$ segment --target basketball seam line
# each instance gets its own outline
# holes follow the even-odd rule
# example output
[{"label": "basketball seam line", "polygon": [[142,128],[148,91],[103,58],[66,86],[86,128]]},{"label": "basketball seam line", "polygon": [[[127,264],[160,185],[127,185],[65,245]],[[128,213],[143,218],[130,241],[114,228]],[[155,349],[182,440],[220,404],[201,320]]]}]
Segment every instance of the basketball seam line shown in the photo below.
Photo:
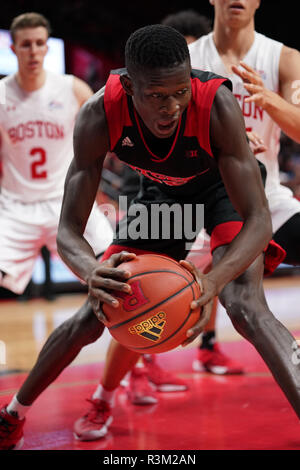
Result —
[{"label": "basketball seam line", "polygon": [[158,307],[164,303],[182,292],[186,289],[193,285],[194,281],[193,279],[193,281],[175,293],[164,299],[155,305],[150,307],[144,311],[132,317],[131,318],[112,326],[113,327],[107,328],[110,330],[108,331],[115,329],[128,323]]},{"label": "basketball seam line", "polygon": [[190,280],[182,274],[176,271],[169,270],[165,269],[161,270],[154,270],[150,271],[142,272],[135,274],[129,278],[128,277],[128,281],[138,276],[144,275],[146,274],[163,273],[170,273],[175,274],[183,278],[188,282],[190,282]]}]

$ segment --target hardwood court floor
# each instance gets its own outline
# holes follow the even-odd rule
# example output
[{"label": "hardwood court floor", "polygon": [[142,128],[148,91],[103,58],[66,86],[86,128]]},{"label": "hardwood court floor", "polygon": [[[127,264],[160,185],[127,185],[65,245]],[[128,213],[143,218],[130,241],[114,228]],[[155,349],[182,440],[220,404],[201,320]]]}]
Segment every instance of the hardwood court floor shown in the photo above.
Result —
[{"label": "hardwood court floor", "polygon": [[[104,450],[147,449],[177,449],[181,450],[226,449],[300,449],[299,421],[265,365],[252,346],[242,339],[233,329],[221,307],[218,319],[218,332],[224,352],[243,363],[246,372],[241,376],[218,377],[204,372],[196,373],[192,372],[192,361],[195,356],[195,348],[179,349],[159,356],[160,365],[175,372],[189,383],[189,391],[179,393],[160,393],[158,405],[141,407],[130,404],[124,389],[119,389],[114,410],[114,420],[107,437],[97,442],[82,443],[75,440],[72,433],[73,422],[86,411],[86,399],[91,395],[100,377],[109,337],[107,333],[96,344],[86,347],[74,362],[39,398],[28,414],[25,430],[25,449],[78,449]],[[26,376],[26,372],[33,364],[37,354],[49,333],[59,324],[71,315],[82,303],[84,296],[73,295],[60,297],[53,302],[38,300],[22,303],[13,301],[0,303],[0,338],[6,345],[6,365],[0,365],[0,404],[6,403],[19,387]],[[300,339],[300,278],[280,278],[265,281],[267,298],[272,312]]]}]

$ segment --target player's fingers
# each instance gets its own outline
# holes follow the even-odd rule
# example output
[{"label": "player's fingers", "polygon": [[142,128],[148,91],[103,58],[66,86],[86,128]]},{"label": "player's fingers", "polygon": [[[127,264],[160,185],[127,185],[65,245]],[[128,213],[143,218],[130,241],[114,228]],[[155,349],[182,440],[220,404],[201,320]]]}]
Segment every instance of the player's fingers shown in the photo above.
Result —
[{"label": "player's fingers", "polygon": [[127,293],[131,293],[131,288],[129,284],[120,282],[109,278],[103,277],[95,277],[90,280],[89,284],[89,288],[101,288],[106,290],[121,291]]},{"label": "player's fingers", "polygon": [[124,251],[121,251],[123,252],[113,254],[107,261],[108,265],[112,267],[116,267],[120,264],[124,262],[132,260],[137,257],[136,256],[136,255],[137,254]]},{"label": "player's fingers", "polygon": [[107,319],[101,307],[101,305],[100,300],[94,297],[89,294],[88,297],[89,302],[93,309],[94,313],[99,321],[104,323]]},{"label": "player's fingers", "polygon": [[93,273],[93,279],[99,279],[103,278],[119,280],[119,281],[126,280],[130,277],[130,272],[126,270],[119,269],[115,267],[111,267],[104,265],[98,265],[100,266],[96,268]]},{"label": "player's fingers", "polygon": [[105,324],[108,320],[103,311],[101,305],[100,306],[96,313],[95,311],[96,316],[100,322],[101,322]]},{"label": "player's fingers", "polygon": [[[244,86],[247,91],[253,96],[255,94],[257,94],[263,92],[263,87],[259,85],[251,83],[245,83]],[[249,97],[245,98],[245,101],[249,99],[247,98]]]},{"label": "player's fingers", "polygon": [[[90,287],[89,290],[89,295],[93,298],[97,299],[99,302],[99,306],[100,304],[101,303],[105,303],[115,308],[119,307],[119,301],[114,297],[104,290],[98,288]],[[97,305],[95,300],[93,305]]]},{"label": "player's fingers", "polygon": [[194,341],[202,332],[204,328],[210,320],[212,309],[213,304],[213,300],[212,299],[209,303],[204,306],[202,312],[201,311],[201,316],[197,323],[191,328],[187,331],[187,338],[182,344],[183,347],[186,346]]},{"label": "player's fingers", "polygon": [[255,147],[252,150],[255,155],[266,151],[267,149],[267,147],[263,145],[259,145]]},{"label": "player's fingers", "polygon": [[242,79],[243,79],[242,71],[236,66],[234,64],[231,68],[233,72],[237,75]]},{"label": "player's fingers", "polygon": [[192,262],[184,260],[180,260],[179,263],[191,273],[200,286],[201,290],[201,292],[203,292],[203,288],[202,284],[201,275],[199,271]]},{"label": "player's fingers", "polygon": [[249,73],[250,73],[255,76],[256,76],[256,77],[259,81],[263,81],[262,80],[258,72],[253,68],[246,63],[242,61],[240,61],[240,65]]}]

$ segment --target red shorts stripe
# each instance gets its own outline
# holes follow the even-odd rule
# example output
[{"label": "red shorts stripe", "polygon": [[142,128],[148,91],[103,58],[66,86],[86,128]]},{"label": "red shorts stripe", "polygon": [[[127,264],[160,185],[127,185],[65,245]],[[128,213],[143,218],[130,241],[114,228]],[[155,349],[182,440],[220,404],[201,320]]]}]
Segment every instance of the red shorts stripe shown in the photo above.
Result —
[{"label": "red shorts stripe", "polygon": [[[231,221],[216,226],[213,231],[211,235],[211,252],[213,252],[217,247],[231,243],[231,242],[241,230],[243,223],[239,221]],[[284,249],[274,241],[272,239],[264,251],[265,253],[265,268],[264,272],[265,276],[272,274],[279,264],[285,259],[286,253]]]}]

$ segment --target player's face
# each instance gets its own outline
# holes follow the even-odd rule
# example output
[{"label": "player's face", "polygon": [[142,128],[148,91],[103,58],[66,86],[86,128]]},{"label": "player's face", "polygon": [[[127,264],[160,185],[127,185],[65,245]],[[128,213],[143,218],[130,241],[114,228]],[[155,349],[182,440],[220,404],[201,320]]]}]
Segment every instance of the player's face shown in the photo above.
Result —
[{"label": "player's face", "polygon": [[16,31],[15,41],[12,47],[13,52],[17,55],[19,70],[28,75],[38,75],[43,69],[43,64],[45,56],[48,50],[47,41],[48,37],[48,33],[45,27],[40,26],[38,27],[20,29]]},{"label": "player's face", "polygon": [[260,5],[260,0],[210,0],[210,3],[214,6],[215,12],[215,20],[220,21],[221,23],[231,27],[241,27],[249,23],[254,17],[255,13],[257,9]]},{"label": "player's face", "polygon": [[132,96],[134,105],[137,111],[144,123],[151,133],[160,138],[166,138],[171,136],[174,132],[178,124],[181,115],[188,105],[191,98],[191,89],[190,66],[188,61],[175,67],[158,69],[145,73],[140,72],[132,81]]}]

